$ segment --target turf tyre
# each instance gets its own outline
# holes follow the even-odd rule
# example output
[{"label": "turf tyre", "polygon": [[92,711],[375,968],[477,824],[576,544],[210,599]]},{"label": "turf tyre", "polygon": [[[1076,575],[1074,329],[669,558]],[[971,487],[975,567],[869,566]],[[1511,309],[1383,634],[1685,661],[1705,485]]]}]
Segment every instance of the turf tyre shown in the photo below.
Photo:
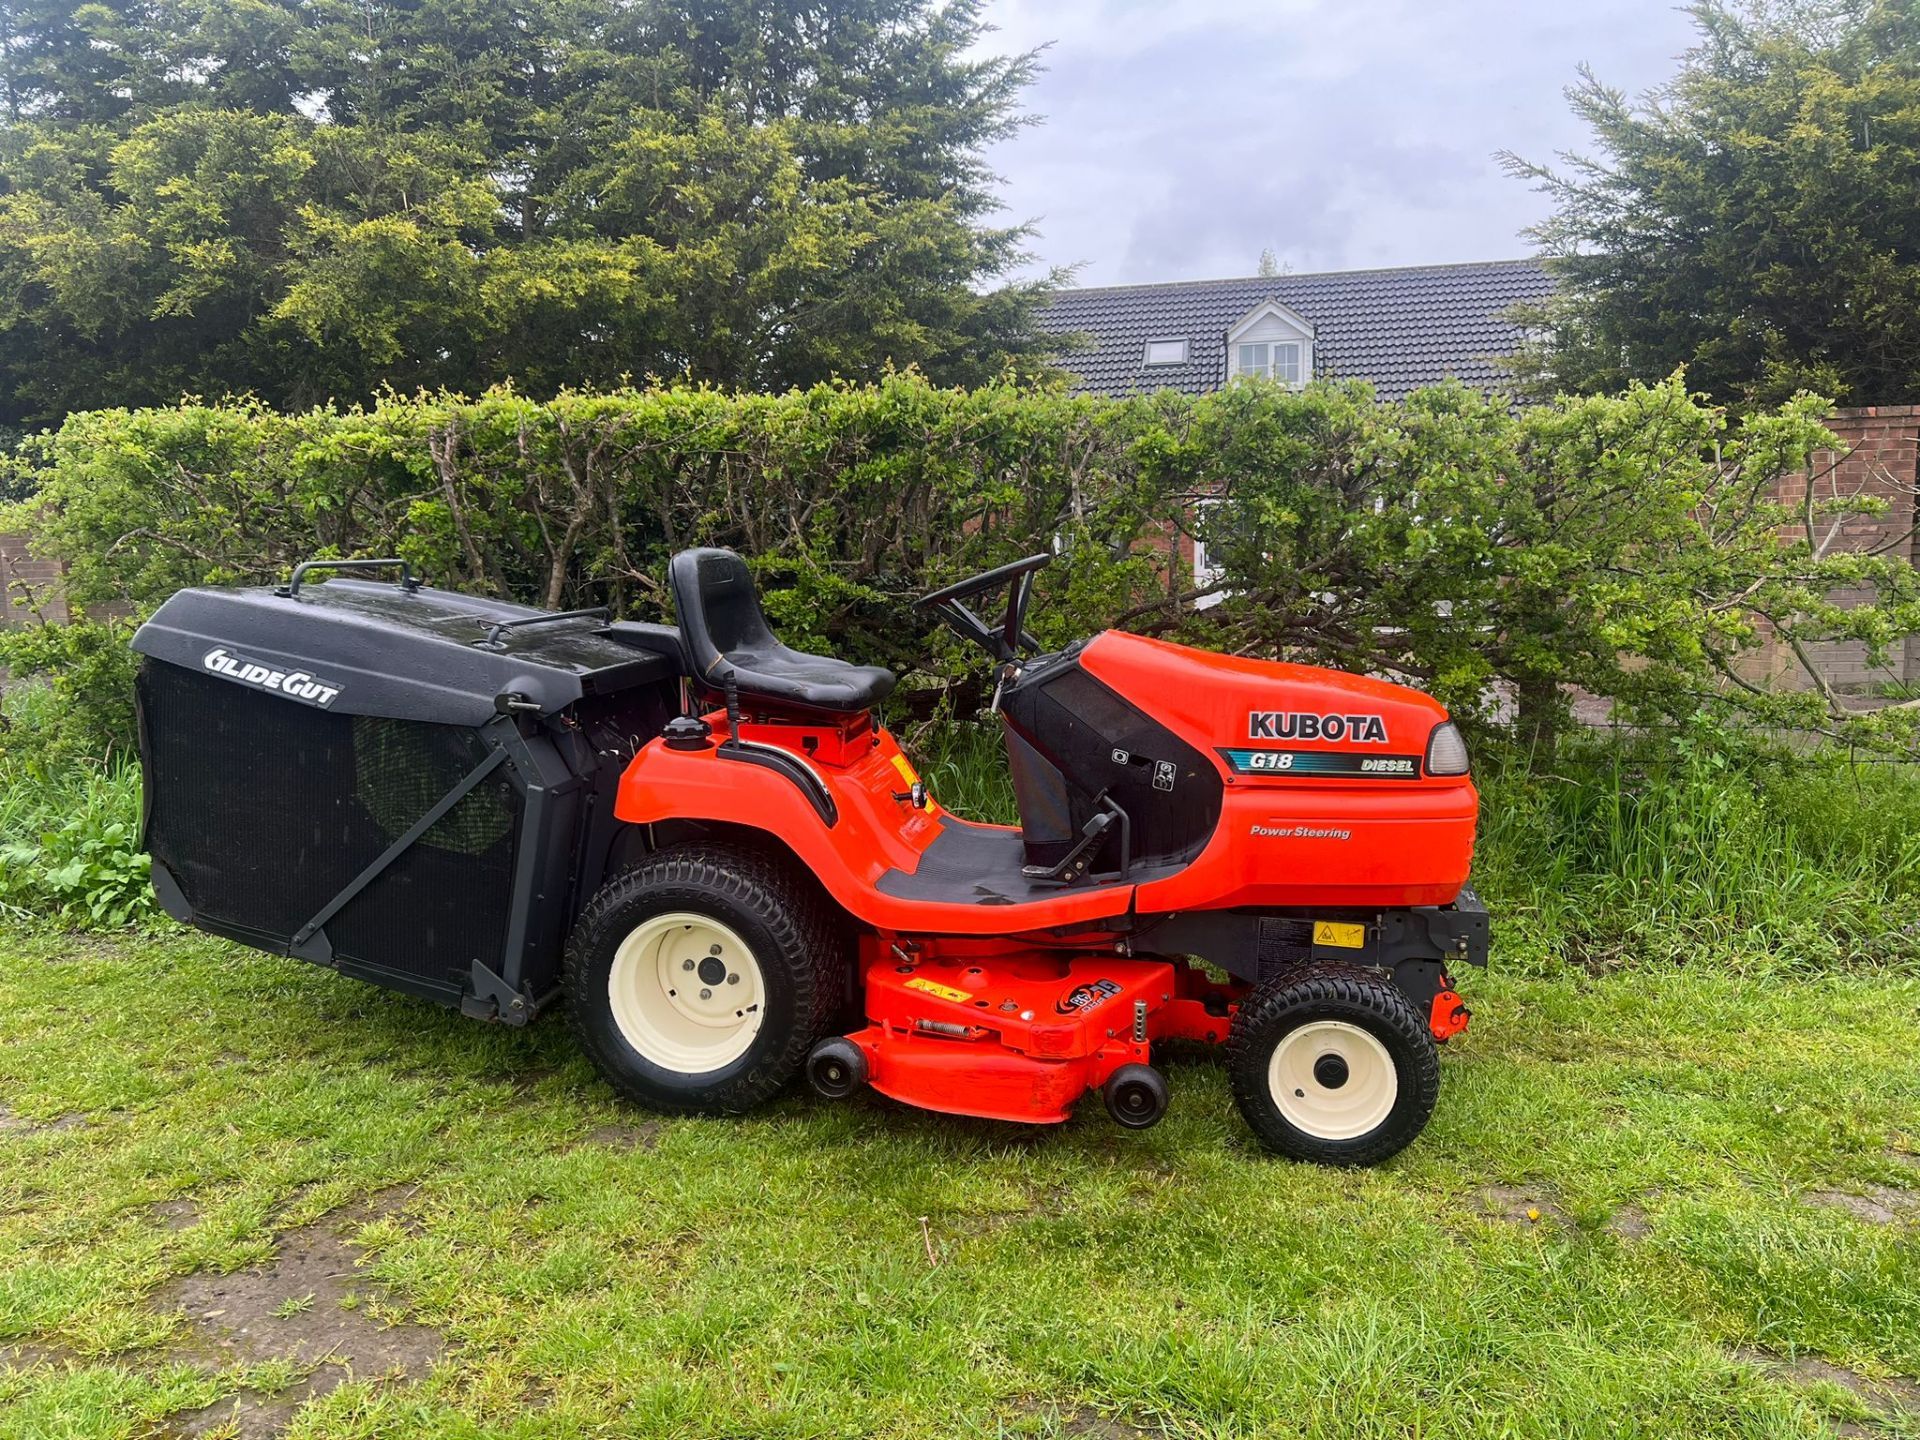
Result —
[{"label": "turf tyre", "polygon": [[[830,1031],[848,990],[851,959],[843,927],[824,896],[775,854],[738,844],[703,842],[663,849],[607,882],[585,907],[568,942],[564,976],[573,1028],[585,1052],[616,1091],[639,1104],[669,1113],[740,1114],[771,1098],[797,1074],[814,1042]],[[665,1065],[643,1053],[623,1030],[609,982],[623,942],[666,914],[705,917],[739,937],[752,954],[764,1013],[745,1051],[710,1070],[687,1070]]]},{"label": "turf tyre", "polygon": [[[1364,1167],[1395,1155],[1423,1131],[1437,1102],[1440,1080],[1437,1050],[1423,1017],[1386,974],[1357,966],[1319,963],[1298,969],[1257,986],[1235,1014],[1227,1045],[1228,1076],[1237,1108],[1264,1147],[1287,1158],[1328,1165]],[[1377,1122],[1363,1110],[1358,1133],[1333,1133],[1339,1126],[1317,1127],[1286,1114],[1276,1097],[1275,1056],[1291,1035],[1309,1041],[1319,1034],[1349,1036],[1355,1059],[1383,1056],[1391,1068],[1391,1093],[1381,1100]]]}]

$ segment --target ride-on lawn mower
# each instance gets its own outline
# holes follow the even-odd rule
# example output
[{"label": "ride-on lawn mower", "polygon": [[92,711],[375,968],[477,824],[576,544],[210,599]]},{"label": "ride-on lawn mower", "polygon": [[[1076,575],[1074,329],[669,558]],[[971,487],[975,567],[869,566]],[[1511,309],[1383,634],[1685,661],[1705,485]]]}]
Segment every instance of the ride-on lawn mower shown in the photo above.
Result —
[{"label": "ride-on lawn mower", "polygon": [[[1011,1121],[1060,1122],[1092,1088],[1123,1127],[1152,1126],[1169,1105],[1157,1041],[1223,1042],[1235,1101],[1261,1142],[1281,1155],[1368,1164],[1402,1149],[1426,1124],[1438,1092],[1437,1046],[1468,1024],[1450,967],[1486,961],[1487,916],[1466,884],[1478,805],[1462,741],[1440,705],[1411,689],[1336,672],[1228,657],[1115,631],[1042,655],[1024,623],[1041,554],[928,595],[920,603],[991,656],[1021,825],[976,824],[943,810],[873,712],[894,685],[889,672],[791,651],[770,633],[748,567],[732,552],[702,548],[671,562],[678,627],[612,621],[605,610],[552,613],[428,588],[399,561],[309,562],[280,589],[188,589],[171,598],[136,635],[148,845],[157,895],[170,913],[210,931],[519,1025],[564,992],[585,1049],[622,1094],[665,1111],[743,1112],[803,1073],[822,1096],[842,1098],[863,1087],[926,1109]],[[398,569],[398,580],[305,578],[318,569]],[[1002,617],[983,622],[978,597],[1003,591]]]}]

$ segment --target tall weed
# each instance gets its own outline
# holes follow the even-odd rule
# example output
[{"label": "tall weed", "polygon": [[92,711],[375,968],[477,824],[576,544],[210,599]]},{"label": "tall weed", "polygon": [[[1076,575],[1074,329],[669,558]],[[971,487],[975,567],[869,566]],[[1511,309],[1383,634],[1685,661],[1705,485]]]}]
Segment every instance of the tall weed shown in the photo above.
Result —
[{"label": "tall weed", "polygon": [[[1733,758],[1714,748],[1683,743],[1668,748],[1598,739],[1568,748],[1548,772],[1530,771],[1521,756],[1484,755],[1477,774],[1482,800],[1474,882],[1493,913],[1497,963],[1542,970],[1567,963],[1599,968],[1640,964],[1706,964],[1747,973],[1920,961],[1920,766],[1850,765],[1838,755]],[[936,800],[969,818],[1012,823],[1017,817],[998,730],[980,725],[931,726],[908,740]]]},{"label": "tall weed", "polygon": [[0,662],[10,677],[0,715],[0,766],[25,768],[48,777],[73,764],[102,763],[132,756],[137,748],[133,684],[138,660],[129,644],[134,628],[130,620],[110,620],[35,625],[0,631]]},{"label": "tall weed", "polygon": [[914,728],[901,740],[934,798],[944,807],[967,819],[1002,824],[1018,824],[1018,812],[1005,754],[1003,737],[997,724],[934,723]]},{"label": "tall weed", "polygon": [[1911,766],[1850,766],[1834,756],[1814,756],[1788,764],[1680,745],[1663,754],[1636,745],[1597,744],[1571,752],[1549,772],[1530,773],[1518,763],[1496,763],[1481,772],[1481,827],[1476,859],[1478,886],[1495,914],[1498,952],[1504,960],[1533,968],[1563,962],[1602,967],[1637,963],[1709,963],[1746,972],[1915,961],[1920,955],[1912,902],[1920,887],[1920,777]]},{"label": "tall weed", "polygon": [[[1920,961],[1920,767],[1847,764],[1843,757],[1821,754],[1787,763],[1680,745],[1668,749],[1600,741],[1566,749],[1550,771],[1530,771],[1519,758],[1484,755],[1477,776],[1483,798],[1474,879],[1494,914],[1496,962],[1535,971],[1569,963],[1596,968],[1649,964],[1701,964],[1753,973]],[[156,914],[139,840],[140,774],[131,760],[76,762],[46,772],[8,748],[0,753],[0,907],[14,915],[89,927],[136,923]],[[1018,820],[998,726],[934,722],[911,730],[904,740],[937,801],[967,818],[1007,824]],[[48,695],[18,686],[6,699],[16,737]]]},{"label": "tall weed", "polygon": [[158,911],[150,889],[148,859],[140,847],[141,773],[128,754],[109,749],[102,758],[84,758],[61,744],[62,698],[42,680],[10,685],[0,709],[6,723],[0,735],[0,910],[16,919],[35,919],[80,926],[118,927],[150,917]]}]

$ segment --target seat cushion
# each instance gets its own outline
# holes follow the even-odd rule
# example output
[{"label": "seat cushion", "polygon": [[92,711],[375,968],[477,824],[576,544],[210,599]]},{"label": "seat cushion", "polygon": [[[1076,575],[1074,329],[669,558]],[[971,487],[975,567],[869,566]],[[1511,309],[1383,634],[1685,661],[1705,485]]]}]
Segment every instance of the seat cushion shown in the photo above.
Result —
[{"label": "seat cushion", "polygon": [[874,707],[894,689],[895,675],[883,668],[855,665],[837,659],[797,652],[777,644],[772,651],[738,650],[727,653],[739,692],[835,712],[856,712]]}]

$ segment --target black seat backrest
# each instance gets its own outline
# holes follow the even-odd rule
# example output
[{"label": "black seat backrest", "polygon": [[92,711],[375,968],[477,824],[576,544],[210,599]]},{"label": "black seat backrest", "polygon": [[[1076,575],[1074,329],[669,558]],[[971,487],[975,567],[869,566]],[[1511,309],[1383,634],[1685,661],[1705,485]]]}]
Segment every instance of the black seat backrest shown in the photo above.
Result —
[{"label": "black seat backrest", "polygon": [[751,573],[741,557],[726,549],[700,548],[678,552],[671,562],[670,581],[681,631],[696,675],[717,684],[723,681],[728,653],[765,651],[778,645],[763,613]]},{"label": "black seat backrest", "polygon": [[777,639],[765,620],[751,573],[744,561],[730,550],[708,548],[682,551],[672,559],[669,575],[690,670],[695,682],[709,691],[725,693],[730,684],[739,695],[756,697],[784,709],[849,716],[873,708],[892,690],[895,679],[889,671],[791,650]]}]

